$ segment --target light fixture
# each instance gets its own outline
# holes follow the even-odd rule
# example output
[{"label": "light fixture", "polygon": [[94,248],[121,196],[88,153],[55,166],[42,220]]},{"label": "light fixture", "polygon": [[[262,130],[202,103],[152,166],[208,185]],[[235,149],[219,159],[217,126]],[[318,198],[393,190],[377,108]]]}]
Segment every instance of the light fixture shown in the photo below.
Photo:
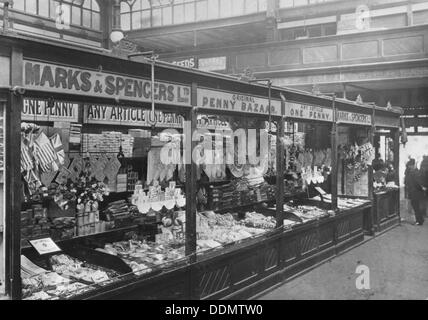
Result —
[{"label": "light fixture", "polygon": [[115,44],[120,42],[124,37],[124,35],[122,31],[120,30],[113,30],[110,35],[110,40]]},{"label": "light fixture", "polygon": [[118,44],[124,37],[124,35],[121,29],[120,12],[120,0],[115,0],[113,6],[113,10],[112,14],[113,16],[112,27],[112,31],[110,34],[110,39],[114,44]]}]

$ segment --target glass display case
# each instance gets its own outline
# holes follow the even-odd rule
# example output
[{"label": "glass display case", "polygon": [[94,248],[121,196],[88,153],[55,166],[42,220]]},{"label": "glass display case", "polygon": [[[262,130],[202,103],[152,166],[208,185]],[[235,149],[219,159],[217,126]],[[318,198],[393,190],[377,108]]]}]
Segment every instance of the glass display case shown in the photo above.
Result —
[{"label": "glass display case", "polygon": [[[45,299],[68,298],[135,276],[152,275],[186,261],[184,245],[186,217],[185,178],[185,167],[183,161],[183,118],[174,114],[158,112],[152,115],[149,110],[134,109],[118,106],[103,106],[106,114],[138,112],[139,122],[133,125],[125,121],[105,123],[94,116],[97,106],[86,104],[49,100],[25,99],[24,104],[30,108],[34,105],[47,110],[44,117],[25,115],[21,125],[21,169],[23,185],[23,201],[21,209],[21,271],[24,299]],[[60,246],[62,252],[42,255],[37,250],[33,240],[50,238]],[[61,119],[50,117],[52,109],[59,109],[68,107],[69,114],[63,114]],[[84,113],[84,121],[79,121],[76,115],[79,110]]]}]

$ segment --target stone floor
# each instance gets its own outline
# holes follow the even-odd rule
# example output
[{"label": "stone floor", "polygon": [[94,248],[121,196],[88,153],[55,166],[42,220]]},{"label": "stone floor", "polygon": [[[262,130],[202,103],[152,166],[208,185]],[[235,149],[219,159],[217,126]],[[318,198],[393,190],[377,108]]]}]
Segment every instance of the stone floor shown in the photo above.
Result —
[{"label": "stone floor", "polygon": [[[428,221],[422,226],[415,226],[412,212],[408,210],[406,202],[402,201],[402,220],[401,225],[377,237],[373,238],[359,246],[323,264],[308,272],[293,279],[266,293],[258,298],[262,300],[319,300],[323,299],[340,300],[346,299],[353,300],[362,300],[366,299],[377,300],[381,299],[394,300],[401,299],[424,300],[428,299]],[[369,269],[370,289],[362,290],[357,289],[356,282],[358,275],[356,271],[358,265],[366,265]]]}]

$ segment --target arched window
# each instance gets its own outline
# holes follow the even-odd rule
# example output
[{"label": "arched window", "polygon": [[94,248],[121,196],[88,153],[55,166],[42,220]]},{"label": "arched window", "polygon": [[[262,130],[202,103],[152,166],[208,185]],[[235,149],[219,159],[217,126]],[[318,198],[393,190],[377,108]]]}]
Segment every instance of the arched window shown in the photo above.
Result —
[{"label": "arched window", "polygon": [[25,12],[29,14],[36,15],[52,19],[56,19],[58,12],[58,8],[61,4],[63,14],[67,14],[65,20],[71,22],[69,24],[92,29],[100,30],[100,10],[98,2],[95,0],[85,0],[81,1],[75,0],[13,0],[13,9]]},{"label": "arched window", "polygon": [[238,16],[260,12],[267,10],[267,0],[124,0],[121,4],[121,26],[124,31],[128,31],[134,29],[141,29],[153,27],[195,22],[200,21]]}]

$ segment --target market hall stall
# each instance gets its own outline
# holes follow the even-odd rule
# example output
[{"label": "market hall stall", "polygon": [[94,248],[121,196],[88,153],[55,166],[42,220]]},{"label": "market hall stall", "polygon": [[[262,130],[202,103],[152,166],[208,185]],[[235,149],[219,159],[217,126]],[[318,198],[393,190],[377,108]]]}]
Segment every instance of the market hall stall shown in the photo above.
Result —
[{"label": "market hall stall", "polygon": [[367,235],[373,235],[396,225],[399,221],[399,202],[398,171],[388,173],[387,164],[381,159],[380,144],[384,148],[382,154],[389,158],[388,164],[394,167],[398,165],[399,151],[399,128],[401,112],[400,108],[381,108],[372,104],[365,104],[356,102],[354,109],[345,106],[337,111],[338,135],[338,150],[339,154],[338,171],[338,192],[340,197],[365,198],[371,199],[373,206],[370,214],[364,215],[364,230]]},{"label": "market hall stall", "polygon": [[303,221],[312,214],[316,217],[319,227],[315,228],[316,232],[308,235],[310,241],[304,238],[303,243],[308,244],[308,248],[302,249],[310,259],[319,262],[361,242],[364,238],[363,227],[363,219],[371,209],[371,203],[368,198],[342,197],[338,191],[339,185],[337,181],[340,158],[338,153],[339,145],[339,134],[337,114],[341,112],[335,97],[326,99],[326,97],[316,104],[309,101],[314,99],[307,98],[305,102],[298,102],[285,98],[285,120],[293,130],[285,133],[285,156],[286,162],[283,180],[286,186],[295,185],[295,176],[299,177],[307,198],[296,205],[294,200],[284,206],[284,214],[302,215]]},{"label": "market hall stall", "polygon": [[[8,216],[10,260],[10,293],[14,299],[67,299],[99,297],[100,293],[106,295],[160,274],[164,276],[188,263],[189,254],[185,245],[189,230],[185,228],[189,191],[190,169],[183,161],[162,162],[164,148],[168,150],[168,157],[184,159],[183,135],[192,105],[191,82],[177,84],[169,79],[178,71],[158,68],[153,95],[149,63],[136,63],[102,54],[19,39],[4,37],[1,45],[10,45],[11,64],[4,67],[13,75],[15,90],[8,90],[8,102],[11,109],[20,111],[10,123],[16,130],[11,136],[10,152],[19,160],[9,162],[10,168],[16,168],[19,174],[10,176],[9,184],[19,188],[9,191],[9,210],[14,214]],[[175,132],[164,132],[174,127]]]},{"label": "market hall stall", "polygon": [[400,199],[399,158],[400,130],[400,120],[401,110],[391,107],[388,113],[394,117],[389,116],[382,110],[375,110],[375,119],[374,134],[373,138],[375,150],[375,158],[373,162],[373,227],[376,232],[383,232],[400,223]]},{"label": "market hall stall", "polygon": [[[332,208],[325,207],[325,200],[308,209],[308,201],[318,201],[303,186],[302,174],[286,172],[289,159],[283,137],[295,127],[286,125],[286,101],[281,100],[281,92],[289,101],[334,110],[334,100],[274,87],[270,95],[267,86],[250,84],[228,77],[161,64],[155,67],[155,113],[151,113],[153,102],[151,98],[150,64],[131,61],[103,54],[8,36],[2,38],[2,44],[11,48],[0,51],[10,56],[11,84],[26,90],[6,90],[10,138],[8,184],[14,188],[7,191],[7,208],[10,291],[14,299],[194,299],[247,298],[361,241],[362,207],[334,210],[335,188],[332,183]],[[247,140],[263,164],[234,163],[241,155],[217,146],[215,130],[220,128],[224,131],[240,129],[250,137],[250,129],[255,130],[255,138]],[[213,141],[214,158],[230,158],[232,162],[203,164],[205,141]],[[283,204],[294,199],[292,213]],[[225,145],[233,140],[226,133],[222,138]],[[313,165],[310,171],[318,173],[309,180],[321,177]],[[196,128],[205,130],[193,140]],[[161,161],[162,154],[172,161]],[[193,150],[199,161],[193,161]],[[336,140],[331,138],[332,150]],[[268,144],[261,143],[267,137]],[[332,153],[332,175],[334,170]]]},{"label": "market hall stall", "polygon": [[[332,148],[336,143],[336,135],[330,134],[335,125],[333,117],[335,100],[290,92],[274,91],[271,103],[272,115],[254,112],[254,105],[263,106],[270,102],[252,93],[235,92],[198,88],[198,112],[229,123],[230,131],[240,129],[247,133],[252,129],[260,129],[260,135],[248,140],[247,147],[261,140],[262,132],[267,133],[265,153],[261,144],[255,155],[266,155],[265,167],[250,165],[247,158],[244,164],[235,163],[239,157],[239,150],[235,150],[233,161],[229,161],[225,169],[227,174],[214,177],[212,173],[204,174],[205,166],[201,166],[195,182],[198,187],[197,194],[201,196],[198,203],[196,224],[198,249],[195,278],[197,286],[194,293],[197,299],[248,298],[316,264],[326,260],[364,240],[363,217],[371,214],[371,203],[370,198],[340,198],[337,209],[337,184],[331,183],[330,174],[336,174],[336,160]],[[260,236],[249,237],[253,227],[259,229]],[[220,158],[227,158],[227,150],[220,148]],[[296,100],[276,100],[284,95]],[[235,131],[232,139],[239,140],[240,135]],[[260,190],[254,188],[253,181],[259,182]],[[275,112],[281,104],[281,115]],[[213,142],[209,139],[208,144],[212,146]],[[269,157],[277,159],[272,162]]]}]

